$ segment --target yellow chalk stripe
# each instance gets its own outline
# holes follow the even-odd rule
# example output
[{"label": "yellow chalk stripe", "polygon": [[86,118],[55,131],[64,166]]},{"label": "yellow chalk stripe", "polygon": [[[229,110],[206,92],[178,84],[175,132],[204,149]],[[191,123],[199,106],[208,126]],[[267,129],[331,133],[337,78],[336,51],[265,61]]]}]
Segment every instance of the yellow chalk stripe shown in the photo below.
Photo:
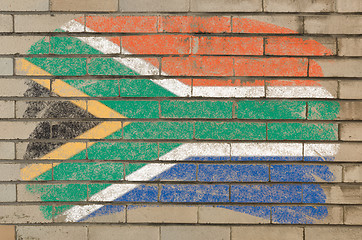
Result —
[{"label": "yellow chalk stripe", "polygon": [[[70,100],[70,102],[87,111],[93,115],[100,118],[127,118],[114,110],[96,100],[90,100],[88,103],[88,107],[84,100]],[[86,143],[78,142],[68,142],[40,158],[40,160],[49,160],[53,159],[62,160],[66,160],[86,149],[87,147]],[[52,89],[50,89],[50,79],[31,79],[46,88],[63,97],[90,97],[90,96],[66,83],[61,80],[53,80]],[[78,139],[101,139],[106,137],[122,128],[121,122],[102,122],[102,123],[87,131],[75,138]],[[31,164],[21,169],[20,175],[22,180],[30,180],[39,176],[54,167],[61,163],[54,163],[52,164]],[[51,75],[35,65],[24,59],[18,59],[15,67],[27,75]],[[94,142],[89,142],[88,147],[94,144]],[[130,124],[124,122],[124,126]]]},{"label": "yellow chalk stripe", "polygon": [[17,74],[31,75],[38,76],[51,76],[51,74],[45,71],[39,67],[24,59],[16,59],[15,68]]},{"label": "yellow chalk stripe", "polygon": [[33,164],[29,165],[24,168],[21,169],[21,173],[20,173],[22,180],[30,180],[34,178],[51,169],[52,169],[53,165],[54,164],[48,163],[50,164]]}]

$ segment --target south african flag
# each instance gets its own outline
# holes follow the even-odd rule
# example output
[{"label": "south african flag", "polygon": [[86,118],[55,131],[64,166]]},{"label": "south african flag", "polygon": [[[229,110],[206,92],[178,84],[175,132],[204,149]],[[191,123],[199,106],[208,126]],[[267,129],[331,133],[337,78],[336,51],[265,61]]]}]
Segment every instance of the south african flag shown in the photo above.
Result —
[{"label": "south african flag", "polygon": [[[91,16],[73,20],[56,30],[49,42],[46,37],[34,44],[29,51],[30,57],[16,59],[17,75],[33,76],[27,94],[32,97],[46,94],[56,97],[63,97],[61,101],[30,102],[24,116],[29,117],[44,117],[58,120],[41,122],[29,137],[35,139],[48,139],[53,141],[30,141],[23,158],[46,160],[25,165],[20,172],[23,180],[46,181],[27,185],[27,190],[37,195],[44,202],[54,203],[40,207],[46,218],[63,218],[67,221],[87,221],[94,217],[141,207],[156,207],[169,204],[193,206],[213,206],[267,220],[283,223],[314,223],[329,216],[327,207],[318,205],[325,202],[327,197],[322,187],[316,183],[336,181],[335,170],[319,162],[332,160],[338,152],[338,144],[325,142],[337,140],[338,125],[318,121],[335,119],[339,111],[338,102],[307,99],[335,97],[322,82],[307,77],[320,77],[324,74],[317,64],[306,57],[284,57],[279,55],[295,52],[299,55],[330,55],[330,50],[313,40],[303,40],[293,37],[269,37],[267,46],[275,50],[275,56],[264,56],[265,38],[257,35],[249,37],[231,33],[227,26],[228,17],[154,16],[120,16],[114,17]],[[291,30],[251,19],[239,18],[240,33],[279,33],[294,34]],[[278,45],[290,41],[289,49]]]}]

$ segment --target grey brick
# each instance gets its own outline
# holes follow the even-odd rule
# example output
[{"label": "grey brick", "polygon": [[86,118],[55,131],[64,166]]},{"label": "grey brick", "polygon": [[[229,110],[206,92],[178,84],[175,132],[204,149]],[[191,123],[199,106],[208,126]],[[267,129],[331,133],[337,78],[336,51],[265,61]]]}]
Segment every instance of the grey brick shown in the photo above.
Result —
[{"label": "grey brick", "polygon": [[[322,70],[324,78],[325,77],[362,77],[362,70],[361,66],[362,62],[362,59],[314,59],[315,62],[319,65]],[[314,76],[313,71],[310,67],[310,76]]]},{"label": "grey brick", "polygon": [[336,4],[337,12],[362,12],[362,1],[360,0],[335,0],[337,1]]},{"label": "grey brick", "polygon": [[191,3],[190,10],[196,12],[261,12],[262,10],[262,0],[237,0],[239,1],[231,0],[191,0]]},{"label": "grey brick", "polygon": [[339,240],[343,239],[354,240],[358,240],[362,239],[362,232],[360,228],[355,228],[340,226],[334,226],[332,227],[306,227],[305,232],[305,240]]},{"label": "grey brick", "polygon": [[73,239],[80,240],[87,240],[87,226],[18,226],[17,229],[17,233],[18,239],[27,239],[48,240],[50,239],[55,240]]},{"label": "grey brick", "polygon": [[170,240],[168,239],[177,240],[186,240],[184,239],[193,240],[205,240],[203,239],[213,240],[230,239],[230,227],[208,226],[161,226],[161,240]]},{"label": "grey brick", "polygon": [[15,159],[15,143],[9,142],[0,142],[0,159],[2,160],[6,160]]},{"label": "grey brick", "polygon": [[353,123],[348,123],[340,124],[340,139],[344,141],[362,141],[362,123],[355,123],[351,122]]},{"label": "grey brick", "polygon": [[[0,96],[5,97],[19,97],[24,96],[24,94],[29,87],[29,85],[28,85],[31,81],[32,80],[18,79],[7,79],[3,78],[1,79],[0,80],[0,87],[1,85],[0,92]],[[50,84],[49,80],[46,81]]]},{"label": "grey brick", "polygon": [[16,185],[14,184],[0,184],[0,202],[15,202],[16,200]]},{"label": "grey brick", "polygon": [[0,54],[26,54],[32,45],[43,38],[44,37],[32,36],[0,36]]},{"label": "grey brick", "polygon": [[1,110],[0,114],[0,118],[12,118],[14,117],[14,113],[15,103],[14,101],[0,101],[0,108]]},{"label": "grey brick", "polygon": [[14,16],[15,26],[15,32],[46,32],[53,31],[58,28],[67,23],[71,20],[81,17],[83,15],[72,15],[68,14],[62,15],[57,14],[55,15],[16,15]]},{"label": "grey brick", "polygon": [[3,163],[1,164],[0,165],[0,181],[16,181],[20,179],[20,165],[18,164]]},{"label": "grey brick", "polygon": [[254,239],[263,240],[303,240],[303,228],[297,227],[273,226],[275,227],[265,226],[242,226],[238,227],[231,227],[232,235],[232,240],[237,240],[241,239],[246,240],[256,240]]},{"label": "grey brick", "polygon": [[362,225],[362,206],[347,206],[343,209],[345,209],[345,224],[350,225]]},{"label": "grey brick", "polygon": [[13,59],[9,58],[0,58],[0,75],[13,75]]},{"label": "grey brick", "polygon": [[11,15],[1,15],[0,13],[0,32],[12,32],[13,30],[13,19]]},{"label": "grey brick", "polygon": [[1,223],[47,223],[51,222],[51,220],[45,219],[43,214],[40,210],[40,206],[38,205],[2,205],[4,206],[0,206],[0,215]]},{"label": "grey brick", "polygon": [[343,56],[362,56],[362,39],[360,38],[341,38],[339,39],[338,40],[338,55]]},{"label": "grey brick", "polygon": [[361,164],[359,165],[348,165],[344,166],[344,182],[362,182],[362,166]]},{"label": "grey brick", "polygon": [[49,9],[49,0],[29,0],[23,1],[25,0],[1,0],[0,5],[1,12],[2,11],[48,11]]},{"label": "grey brick", "polygon": [[329,16],[306,16],[305,18],[304,25],[305,33],[316,34],[362,34],[362,16],[348,15],[331,15]]},{"label": "grey brick", "polygon": [[155,240],[159,240],[159,228],[152,226],[94,226],[94,225],[89,227],[89,240],[104,240],[104,236],[106,235],[108,240],[119,240],[121,235],[123,240],[131,240],[140,239]]},{"label": "grey brick", "polygon": [[51,11],[110,11],[110,12],[119,10],[118,9],[118,0],[101,0],[103,1],[95,0],[76,0],[78,1],[70,0],[50,0],[50,3]]},{"label": "grey brick", "polygon": [[4,121],[0,122],[0,132],[2,133],[0,137],[2,139],[28,139],[30,135],[38,124],[40,123],[38,122],[17,122]]},{"label": "grey brick", "polygon": [[161,206],[157,207],[147,207],[128,209],[127,212],[127,222],[150,223],[197,223],[197,207],[192,207],[170,206]]},{"label": "grey brick", "polygon": [[362,99],[362,81],[360,80],[341,80],[339,86],[339,97],[342,99]]},{"label": "grey brick", "polygon": [[189,10],[189,0],[120,0],[119,2],[120,10],[126,12],[185,12]]},{"label": "grey brick", "polygon": [[264,0],[264,10],[267,12],[333,12],[335,3],[334,0],[276,0]]}]

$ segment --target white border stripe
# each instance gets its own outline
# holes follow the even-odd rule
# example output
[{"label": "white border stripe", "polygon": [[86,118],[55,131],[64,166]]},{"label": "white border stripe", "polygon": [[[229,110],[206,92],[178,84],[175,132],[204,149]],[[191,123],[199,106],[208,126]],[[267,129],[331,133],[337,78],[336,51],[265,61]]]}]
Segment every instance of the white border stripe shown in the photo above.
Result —
[{"label": "white border stripe", "polygon": [[326,89],[322,87],[310,86],[267,86],[266,91],[266,97],[273,98],[273,97],[282,98],[333,98],[333,95],[326,90]]},{"label": "white border stripe", "polygon": [[257,86],[253,87],[247,86],[241,86],[237,87],[229,86],[216,87],[206,86],[194,86],[192,96],[209,97],[246,97],[257,98],[264,97],[265,95],[265,91],[264,86]]}]

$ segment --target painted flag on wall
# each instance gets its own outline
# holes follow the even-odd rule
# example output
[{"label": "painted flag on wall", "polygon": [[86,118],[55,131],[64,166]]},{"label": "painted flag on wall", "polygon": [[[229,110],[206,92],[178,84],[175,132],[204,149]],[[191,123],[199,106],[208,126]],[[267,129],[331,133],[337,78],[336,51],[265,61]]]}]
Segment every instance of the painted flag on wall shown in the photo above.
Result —
[{"label": "painted flag on wall", "polygon": [[[326,201],[326,195],[319,182],[333,182],[336,178],[333,169],[321,163],[332,159],[338,153],[337,126],[331,123],[307,122],[301,120],[330,120],[337,117],[339,109],[338,103],[331,101],[310,101],[305,98],[334,98],[324,81],[302,78],[323,76],[321,69],[316,63],[306,57],[284,57],[280,55],[330,55],[331,51],[318,42],[289,36],[264,38],[257,35],[250,37],[231,33],[229,17],[155,16],[121,16],[115,17],[92,16],[73,20],[55,31],[76,33],[84,32],[92,34],[76,34],[71,37],[57,34],[48,41],[44,38],[32,46],[29,53],[37,56],[20,59],[16,62],[19,73],[34,76],[28,92],[38,97],[45,91],[72,100],[46,102],[41,106],[30,104],[25,114],[30,117],[40,114],[47,118],[72,119],[55,123],[42,122],[34,130],[31,137],[39,140],[50,131],[49,139],[64,139],[64,142],[29,142],[24,157],[30,159],[57,160],[51,163],[25,165],[21,172],[22,179],[42,181],[54,180],[69,181],[69,184],[28,184],[27,190],[39,196],[42,201],[59,202],[63,204],[42,206],[44,217],[62,217],[69,221],[84,221],[94,217],[141,207],[155,207],[165,204],[202,204],[256,217],[281,223],[314,223],[329,216],[327,207],[317,205]],[[293,34],[291,30],[251,19],[239,18],[240,33]],[[264,41],[268,41],[270,56],[264,57]],[[94,203],[71,205],[64,202],[83,202],[87,200]],[[36,76],[49,76],[52,84]],[[73,120],[83,118],[95,121]],[[56,56],[40,56],[50,53]],[[194,32],[210,33],[199,35]]]}]

